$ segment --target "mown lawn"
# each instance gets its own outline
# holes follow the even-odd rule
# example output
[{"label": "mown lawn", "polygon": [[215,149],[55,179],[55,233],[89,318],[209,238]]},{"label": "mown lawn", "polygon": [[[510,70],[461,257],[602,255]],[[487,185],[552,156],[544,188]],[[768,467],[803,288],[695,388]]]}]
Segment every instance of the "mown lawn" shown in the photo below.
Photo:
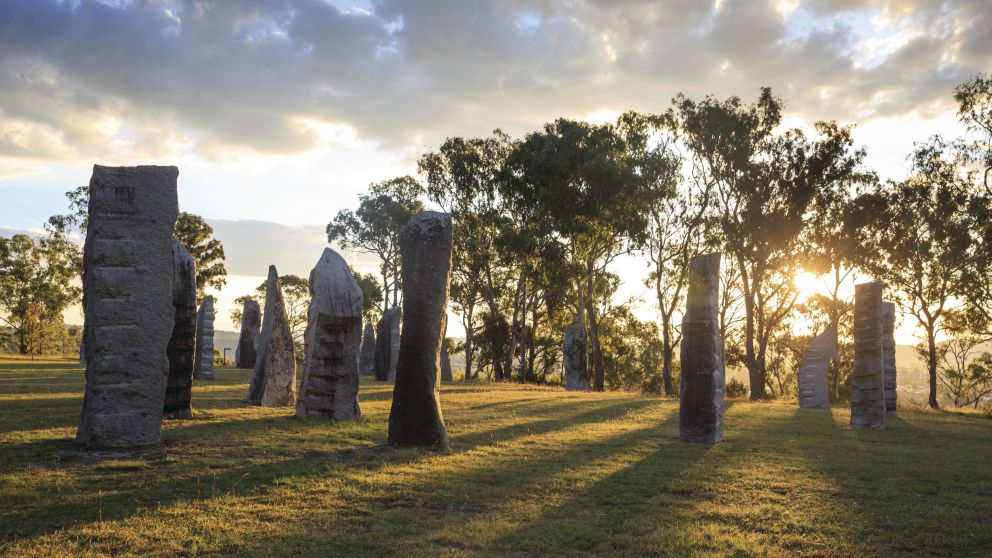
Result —
[{"label": "mown lawn", "polygon": [[362,381],[362,422],[340,423],[298,420],[289,409],[261,409],[242,405],[250,371],[222,369],[216,381],[199,383],[194,390],[195,420],[165,424],[162,446],[136,452],[89,452],[72,445],[84,385],[82,368],[72,363],[0,361],[0,554],[14,556],[108,555],[409,556],[469,555],[880,556],[992,556],[992,420],[978,416],[905,412],[882,432],[849,430],[847,410],[803,411],[788,403],[729,403],[725,442],[711,447],[677,442],[678,404],[627,393],[580,394],[516,385],[456,384],[444,386],[442,400],[453,451],[443,454],[384,446],[391,386]]}]

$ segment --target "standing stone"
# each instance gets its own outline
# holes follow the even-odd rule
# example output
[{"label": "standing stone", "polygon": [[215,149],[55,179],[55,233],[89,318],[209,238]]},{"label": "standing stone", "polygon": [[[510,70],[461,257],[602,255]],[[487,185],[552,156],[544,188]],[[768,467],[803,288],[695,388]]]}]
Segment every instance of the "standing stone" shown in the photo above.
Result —
[{"label": "standing stone", "polygon": [[196,356],[194,364],[194,378],[199,379],[211,380],[215,379],[213,367],[214,332],[214,321],[213,300],[212,296],[205,296],[196,317]]},{"label": "standing stone", "polygon": [[817,336],[813,338],[807,347],[804,359],[798,371],[799,404],[801,408],[818,408],[829,409],[829,390],[827,376],[831,361],[835,358],[837,349],[837,329],[836,324],[831,324]]},{"label": "standing stone", "polygon": [[375,351],[376,347],[375,328],[372,323],[367,323],[363,333],[359,359],[359,375],[375,375]]},{"label": "standing stone", "polygon": [[386,311],[378,322],[375,342],[374,365],[376,380],[380,381],[395,380],[395,360],[393,356],[394,351],[398,359],[399,333],[399,324],[401,317],[401,309],[397,306]]},{"label": "standing stone", "polygon": [[172,255],[173,259],[172,292],[175,314],[173,331],[167,347],[167,354],[169,361],[169,374],[163,414],[165,418],[182,419],[192,418],[191,405],[191,393],[194,368],[194,356],[196,344],[196,325],[197,321],[196,300],[195,264],[193,258],[179,240],[174,238]]},{"label": "standing stone", "polygon": [[424,211],[412,217],[399,233],[399,241],[402,261],[403,309],[403,334],[400,344],[395,386],[389,420],[388,441],[391,445],[405,446],[409,445],[424,446],[447,450],[449,445],[439,400],[440,353],[443,342],[450,275],[452,244],[452,223],[450,215],[431,211]]},{"label": "standing stone", "polygon": [[358,373],[358,358],[361,341],[363,294],[346,262],[338,253],[326,247],[320,259],[311,272],[309,282],[311,301],[308,310],[308,324],[305,335],[305,362],[296,411],[297,416],[342,419],[354,419],[360,416],[358,397],[359,382]]},{"label": "standing stone", "polygon": [[884,428],[884,418],[886,411],[884,391],[883,344],[883,303],[882,298],[884,285],[881,281],[855,285],[854,332],[854,347],[855,353],[851,384],[851,427]]},{"label": "standing stone", "polygon": [[270,265],[268,273],[265,304],[262,326],[257,346],[257,356],[248,397],[248,403],[264,406],[294,406],[296,402],[296,373],[295,350],[291,331],[277,272],[275,265]]},{"label": "standing stone", "polygon": [[93,447],[132,447],[159,443],[169,369],[167,348],[174,326],[175,311],[172,293],[173,259],[173,230],[178,211],[176,167],[143,166],[139,167],[106,167],[95,165],[89,188],[88,226],[84,250],[83,305],[85,317],[84,338],[87,365],[85,393],[76,442]]},{"label": "standing stone", "polygon": [[79,345],[79,364],[85,367],[87,363],[86,362],[85,347],[82,341]]},{"label": "standing stone", "polygon": [[578,322],[574,322],[565,329],[563,341],[563,369],[566,391],[590,391],[590,386],[587,371],[587,356],[586,333],[584,325]]},{"label": "standing stone", "polygon": [[261,323],[261,311],[258,302],[252,299],[247,299],[244,303],[242,313],[240,334],[235,353],[236,368],[253,369],[257,356],[256,345]]},{"label": "standing stone", "polygon": [[882,340],[883,360],[884,392],[886,415],[895,417],[897,413],[897,393],[896,348],[894,333],[895,323],[895,303],[885,302],[883,306],[883,336]]},{"label": "standing stone", "polygon": [[453,381],[453,376],[450,359],[450,356],[446,347],[442,347],[440,355],[441,377],[441,382],[449,382]]},{"label": "standing stone", "polygon": [[680,440],[684,442],[713,443],[721,441],[723,436],[723,418],[725,373],[723,359],[723,346],[720,330],[718,307],[720,274],[720,253],[712,253],[693,257],[690,263],[686,308],[682,323],[683,338],[680,344],[681,377],[680,396]]}]

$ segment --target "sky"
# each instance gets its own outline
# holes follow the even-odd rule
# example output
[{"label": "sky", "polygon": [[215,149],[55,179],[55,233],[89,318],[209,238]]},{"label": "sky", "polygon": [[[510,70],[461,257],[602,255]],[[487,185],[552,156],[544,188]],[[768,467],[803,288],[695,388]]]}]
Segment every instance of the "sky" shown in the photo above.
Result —
[{"label": "sky", "polygon": [[[485,135],[497,127],[518,137],[559,116],[605,122],[626,110],[663,112],[675,95],[756,98],[761,86],[770,86],[786,103],[786,124],[803,127],[822,119],[856,125],[854,138],[868,150],[868,164],[886,178],[904,177],[911,145],[934,134],[961,135],[951,94],[954,86],[992,67],[992,3],[987,0],[714,0],[430,0],[3,0],[0,4],[0,235],[39,230],[49,215],[66,211],[65,191],[87,183],[94,165],[170,164],[178,166],[180,208],[206,217],[227,250],[228,284],[218,295],[217,329],[230,330],[230,302],[263,282],[268,263],[276,264],[280,272],[307,275],[326,244],[324,226],[342,208],[354,208],[369,183],[415,172],[416,158],[451,136]],[[627,278],[619,296],[651,297],[638,278],[646,264],[630,257],[617,264]],[[345,254],[355,270],[373,271],[376,260],[356,254]],[[77,309],[66,320],[79,322]]]}]

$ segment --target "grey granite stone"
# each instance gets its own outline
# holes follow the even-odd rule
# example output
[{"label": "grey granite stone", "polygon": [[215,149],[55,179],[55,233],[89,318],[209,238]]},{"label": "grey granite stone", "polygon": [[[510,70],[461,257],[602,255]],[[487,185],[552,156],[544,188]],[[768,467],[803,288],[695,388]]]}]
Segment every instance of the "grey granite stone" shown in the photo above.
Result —
[{"label": "grey granite stone", "polygon": [[883,345],[883,293],[884,285],[881,281],[855,285],[854,332],[854,346],[855,354],[851,382],[851,427],[884,428],[884,419],[886,410],[884,392]]},{"label": "grey granite stone", "polygon": [[829,409],[829,390],[827,377],[831,361],[836,357],[837,347],[837,330],[836,325],[832,324],[817,336],[813,338],[807,347],[804,359],[798,371],[798,386],[799,404],[801,408],[820,408]]},{"label": "grey granite stone", "polygon": [[172,283],[173,303],[175,310],[174,326],[167,350],[170,368],[163,414],[164,418],[183,419],[192,418],[191,397],[196,339],[196,297],[195,264],[193,258],[178,239],[173,239],[173,270]]},{"label": "grey granite stone", "polygon": [[721,441],[723,437],[723,424],[725,371],[723,360],[723,344],[720,332],[719,313],[720,253],[712,253],[693,257],[690,263],[686,308],[682,323],[682,339],[680,346],[681,380],[680,385],[680,440],[684,442],[713,443]]}]

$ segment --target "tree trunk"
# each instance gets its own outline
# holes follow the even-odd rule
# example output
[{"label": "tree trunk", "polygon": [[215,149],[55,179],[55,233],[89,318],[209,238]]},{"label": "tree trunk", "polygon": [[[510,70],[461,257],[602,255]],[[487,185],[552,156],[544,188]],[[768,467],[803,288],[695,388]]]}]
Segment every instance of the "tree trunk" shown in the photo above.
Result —
[{"label": "tree trunk", "polygon": [[744,262],[738,262],[741,266],[741,276],[745,307],[745,360],[748,370],[751,400],[761,400],[767,398],[766,383],[766,377],[764,367],[764,359],[759,357],[755,353],[755,342],[756,334],[755,329],[756,311],[753,296],[760,288],[759,284],[750,285],[747,274],[744,270]]},{"label": "tree trunk", "polygon": [[527,325],[527,310],[529,306],[527,296],[527,284],[524,280],[522,291],[521,300],[520,351],[519,364],[519,375],[521,384],[526,382],[526,359],[528,342]]},{"label": "tree trunk", "polygon": [[928,403],[931,408],[936,409],[940,409],[937,397],[937,361],[935,337],[935,328],[932,322],[926,329],[928,341],[928,361],[929,383],[929,394]]},{"label": "tree trunk", "polygon": [[508,349],[506,355],[504,368],[506,372],[506,381],[512,380],[513,360],[516,351],[517,335],[517,330],[519,326],[519,320],[521,301],[521,291],[526,280],[524,272],[521,272],[514,294],[514,302],[512,318],[510,329],[510,340]]},{"label": "tree trunk", "polygon": [[602,352],[598,332],[598,319],[591,298],[587,299],[589,318],[589,328],[590,342],[593,358],[594,374],[593,391],[604,391],[604,366]]},{"label": "tree trunk", "polygon": [[663,312],[662,317],[663,364],[662,365],[662,385],[664,395],[670,397],[673,395],[672,362],[673,360],[673,351],[671,329],[671,318]]},{"label": "tree trunk", "polygon": [[466,313],[463,322],[465,326],[466,335],[465,348],[465,361],[464,380],[469,380],[473,379],[472,372],[473,348],[473,335],[472,320],[474,304],[469,304],[466,309]]}]

